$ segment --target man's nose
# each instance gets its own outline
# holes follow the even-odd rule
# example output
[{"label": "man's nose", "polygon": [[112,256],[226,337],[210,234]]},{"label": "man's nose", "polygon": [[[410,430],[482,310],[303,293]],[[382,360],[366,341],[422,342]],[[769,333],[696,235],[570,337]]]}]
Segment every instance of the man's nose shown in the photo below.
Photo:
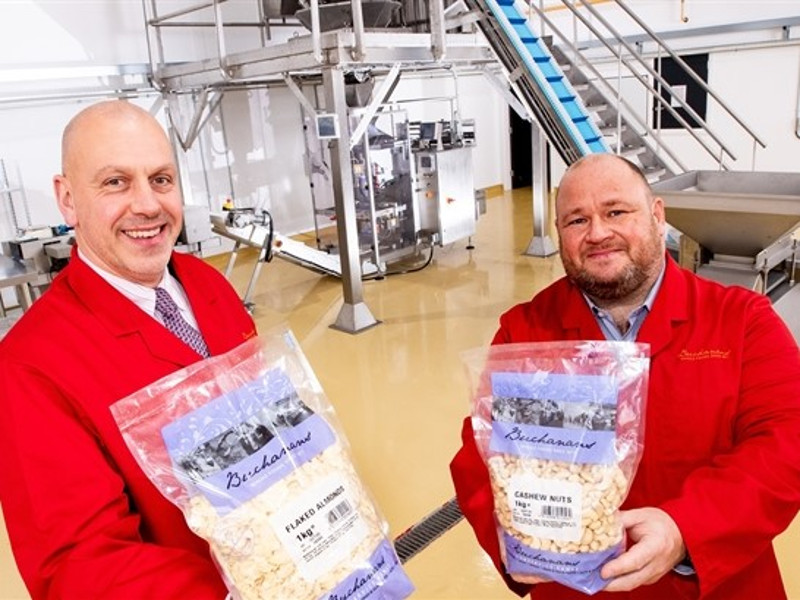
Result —
[{"label": "man's nose", "polygon": [[597,242],[605,240],[612,235],[612,230],[608,223],[603,219],[599,217],[595,217],[590,220],[588,232],[586,237],[588,241]]},{"label": "man's nose", "polygon": [[133,196],[131,202],[131,211],[137,214],[142,214],[150,216],[158,214],[161,209],[161,204],[157,195],[150,185],[149,181],[136,181],[133,187]]}]

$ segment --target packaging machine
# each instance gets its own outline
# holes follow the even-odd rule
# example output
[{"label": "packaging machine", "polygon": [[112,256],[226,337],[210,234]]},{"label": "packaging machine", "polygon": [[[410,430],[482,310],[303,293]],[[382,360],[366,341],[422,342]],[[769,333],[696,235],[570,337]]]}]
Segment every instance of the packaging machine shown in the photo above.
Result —
[{"label": "packaging machine", "polygon": [[[469,237],[475,233],[477,212],[472,167],[472,147],[475,143],[474,122],[443,119],[436,121],[409,121],[406,110],[396,105],[386,105],[351,149],[351,164],[360,254],[363,261],[375,265],[380,272],[386,272],[387,265],[420,253],[420,247],[443,246]],[[315,184],[312,188],[316,221],[318,249],[336,254],[335,211],[331,200],[332,194]],[[356,129],[362,110],[351,109],[352,129]]]}]

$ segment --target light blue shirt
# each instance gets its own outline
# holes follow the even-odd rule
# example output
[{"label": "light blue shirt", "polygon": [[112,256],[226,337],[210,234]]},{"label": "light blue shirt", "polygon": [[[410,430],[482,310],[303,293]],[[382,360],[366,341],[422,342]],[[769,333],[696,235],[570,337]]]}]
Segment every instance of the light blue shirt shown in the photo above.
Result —
[{"label": "light blue shirt", "polygon": [[619,329],[609,313],[595,304],[585,293],[583,295],[604,335],[605,339],[609,341],[635,341],[644,320],[651,310],[654,301],[663,280],[666,265],[664,264],[658,277],[642,304],[631,313],[628,319],[628,328],[624,334]]},{"label": "light blue shirt", "polygon": [[[584,297],[589,305],[595,318],[603,333],[606,340],[611,341],[635,341],[644,320],[651,310],[653,303],[662,283],[666,267],[665,263],[659,276],[641,305],[631,313],[628,319],[628,328],[625,334],[621,333],[615,322],[605,310],[599,307],[584,293]],[[691,563],[681,562],[672,569],[677,573],[684,576],[690,576],[696,573]]]}]

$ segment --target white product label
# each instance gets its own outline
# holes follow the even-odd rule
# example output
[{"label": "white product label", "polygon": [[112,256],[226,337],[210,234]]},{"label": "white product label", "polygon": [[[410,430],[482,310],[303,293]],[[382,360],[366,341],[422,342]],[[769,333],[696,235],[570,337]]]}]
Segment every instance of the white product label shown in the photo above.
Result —
[{"label": "white product label", "polygon": [[582,487],[579,483],[562,480],[544,479],[528,474],[521,474],[510,478],[508,490],[508,500],[513,524],[519,531],[534,537],[562,541],[578,542],[581,538],[582,530]]},{"label": "white product label", "polygon": [[367,525],[356,510],[357,505],[347,483],[336,476],[331,476],[315,484],[298,496],[285,508],[270,516],[270,522],[279,539],[305,579],[310,581],[319,579],[337,565],[342,560],[350,556],[355,547],[368,535]]}]

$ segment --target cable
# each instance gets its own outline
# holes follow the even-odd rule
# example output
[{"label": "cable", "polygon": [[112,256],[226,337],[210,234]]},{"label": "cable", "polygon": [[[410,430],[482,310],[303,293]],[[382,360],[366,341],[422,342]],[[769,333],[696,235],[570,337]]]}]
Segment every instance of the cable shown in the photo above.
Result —
[{"label": "cable", "polygon": [[435,248],[435,244],[430,244],[430,253],[425,263],[420,266],[407,269],[392,271],[388,271],[384,273],[380,273],[367,277],[362,277],[362,281],[367,281],[384,278],[388,276],[413,273],[420,271],[430,265],[433,259]]},{"label": "cable", "polygon": [[267,263],[271,262],[274,256],[273,251],[274,225],[273,219],[270,213],[265,209],[261,209],[263,214],[267,217],[268,223],[263,223],[268,226],[268,232],[262,249],[265,250],[262,261]]}]

